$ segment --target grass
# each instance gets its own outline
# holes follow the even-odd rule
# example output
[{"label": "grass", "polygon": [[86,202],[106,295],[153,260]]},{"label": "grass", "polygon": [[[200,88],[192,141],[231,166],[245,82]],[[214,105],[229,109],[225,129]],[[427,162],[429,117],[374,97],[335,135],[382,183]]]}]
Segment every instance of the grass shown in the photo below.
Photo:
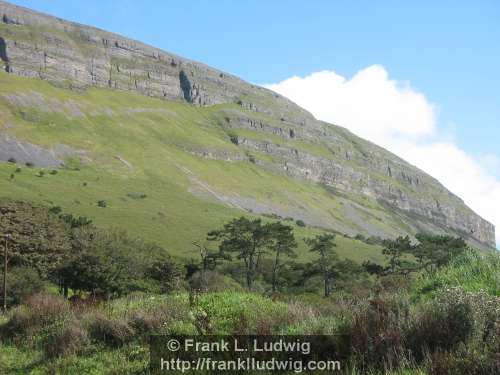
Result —
[{"label": "grass", "polygon": [[454,288],[460,288],[466,291],[475,293],[482,292],[492,296],[500,297],[500,256],[498,252],[494,252],[485,254],[481,253],[471,252],[464,257],[456,259],[449,265],[437,273],[427,274],[423,275],[413,286],[413,292],[414,298],[430,298],[443,291]]},{"label": "grass", "polygon": [[[253,214],[227,205],[207,191],[206,186],[223,198],[249,199],[268,205],[270,212],[277,210],[314,216],[317,222],[339,229],[353,227],[348,218],[343,215],[340,200],[322,187],[275,173],[249,161],[243,149],[231,143],[225,130],[219,126],[221,113],[229,107],[236,109],[240,106],[219,105],[207,108],[197,108],[185,103],[164,101],[132,93],[93,88],[83,92],[70,91],[52,86],[46,82],[0,73],[0,129],[19,139],[49,148],[57,144],[64,144],[78,150],[85,150],[84,157],[66,157],[67,168],[52,176],[48,168],[40,178],[40,168],[30,168],[20,165],[21,172],[15,173],[17,166],[10,163],[0,163],[0,190],[3,196],[60,206],[63,211],[92,218],[97,225],[121,227],[135,235],[158,243],[175,255],[188,258],[198,255],[191,243],[235,216]],[[340,239],[339,255],[358,260],[368,257],[381,259],[379,247],[369,247],[347,239]],[[193,152],[204,152],[240,156],[244,161],[209,160],[195,156]],[[296,229],[301,237],[310,237],[319,231],[308,227]],[[26,105],[20,106],[12,98],[18,95],[29,98]],[[300,240],[299,252],[302,259],[311,259]],[[134,199],[129,196],[135,192],[146,194],[145,199]],[[268,155],[253,153],[256,159],[269,161]],[[106,201],[107,208],[97,207],[100,200]],[[194,188],[199,194],[190,193]]]}]

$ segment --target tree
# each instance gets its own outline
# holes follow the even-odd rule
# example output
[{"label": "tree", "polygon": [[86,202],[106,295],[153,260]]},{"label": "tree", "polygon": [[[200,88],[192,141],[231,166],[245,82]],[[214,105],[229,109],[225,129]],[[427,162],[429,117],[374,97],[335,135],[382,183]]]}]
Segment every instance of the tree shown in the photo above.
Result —
[{"label": "tree", "polygon": [[147,270],[146,275],[160,283],[160,288],[162,292],[166,293],[170,292],[174,290],[178,287],[182,274],[181,270],[178,264],[173,261],[170,257],[166,256],[162,259],[154,262]]},{"label": "tree", "polygon": [[414,247],[412,253],[418,261],[419,267],[420,269],[424,269],[428,272],[432,272],[436,269],[446,265],[455,257],[462,255],[467,251],[468,247],[466,243],[462,238],[445,235],[433,235],[424,233],[420,233],[415,236],[419,242],[417,246]]},{"label": "tree", "polygon": [[277,292],[278,274],[282,266],[280,256],[296,257],[294,250],[297,246],[297,243],[294,236],[292,226],[284,225],[280,222],[266,224],[267,229],[269,232],[270,241],[268,247],[275,255],[275,257],[272,272],[272,291]]},{"label": "tree", "polygon": [[244,217],[240,217],[231,221],[224,225],[222,229],[209,232],[207,238],[211,241],[220,241],[219,249],[222,254],[233,253],[237,253],[237,258],[243,260],[245,267],[247,289],[251,289],[256,276],[261,257],[270,243],[270,237],[269,228],[265,225],[263,225],[261,219],[250,220]]},{"label": "tree", "polygon": [[164,253],[163,249],[153,244],[146,243],[138,239],[130,237],[123,231],[113,229],[109,230],[101,229],[88,225],[72,230],[72,251],[63,260],[51,275],[52,279],[59,284],[62,293],[67,296],[69,288],[78,291],[86,291],[94,294],[100,294],[106,297],[118,296],[129,290],[134,290],[134,283],[143,279],[152,259]]},{"label": "tree", "polygon": [[110,264],[104,258],[94,254],[85,252],[73,258],[56,269],[55,274],[59,280],[64,286],[64,293],[67,298],[67,288],[70,288],[76,292],[85,291],[90,292],[94,297],[97,295],[104,295],[108,297],[113,294],[119,294],[121,283],[120,273]]},{"label": "tree", "polygon": [[327,297],[331,294],[331,281],[335,274],[333,267],[337,257],[335,250],[336,244],[334,243],[335,235],[326,233],[317,236],[313,238],[307,239],[304,241],[310,246],[310,251],[318,253],[320,257],[319,263],[316,267],[323,276],[324,286],[324,296]]},{"label": "tree", "polygon": [[449,263],[452,259],[465,253],[468,248],[467,244],[462,238],[445,235],[436,235],[420,233],[415,236],[419,243],[414,246],[408,236],[404,237],[399,237],[394,240],[383,240],[384,248],[383,253],[388,259],[388,266],[384,267],[371,262],[365,262],[363,265],[367,272],[381,276],[392,274],[408,275],[409,273],[424,270],[431,272]]},{"label": "tree", "polygon": [[46,207],[34,205],[28,202],[1,199],[0,202],[0,233],[11,233],[11,239],[9,242],[9,263],[13,266],[22,266],[34,268],[43,276],[47,275],[54,266],[57,265],[64,256],[70,249],[70,236],[67,226],[54,214]]},{"label": "tree", "polygon": [[409,237],[409,236],[404,237],[400,236],[394,240],[384,240],[383,243],[384,247],[382,252],[388,259],[388,267],[387,271],[392,274],[398,274],[396,273],[406,274],[415,268],[413,264],[407,260],[403,259],[405,254],[410,254],[414,248]]}]

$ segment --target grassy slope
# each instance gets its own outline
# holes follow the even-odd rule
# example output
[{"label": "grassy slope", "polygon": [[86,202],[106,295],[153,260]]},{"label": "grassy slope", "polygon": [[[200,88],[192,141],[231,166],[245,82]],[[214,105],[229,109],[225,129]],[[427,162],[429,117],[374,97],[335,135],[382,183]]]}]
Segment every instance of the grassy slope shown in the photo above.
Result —
[{"label": "grassy slope", "polygon": [[[56,88],[43,81],[22,78],[0,72],[0,130],[21,139],[49,148],[57,144],[65,144],[75,149],[86,150],[86,161],[77,170],[63,169],[54,175],[35,176],[39,169],[21,166],[21,173],[15,173],[16,166],[8,163],[0,163],[0,195],[31,200],[62,207],[64,211],[93,218],[98,225],[122,227],[138,236],[158,242],[173,253],[182,257],[198,256],[191,241],[203,238],[207,231],[244,212],[220,203],[195,181],[200,181],[224,196],[240,196],[283,206],[290,204],[311,207],[328,220],[346,221],[342,225],[353,226],[341,214],[341,199],[319,186],[301,182],[285,176],[274,174],[248,161],[230,162],[203,159],[186,151],[224,152],[246,158],[245,152],[230,142],[228,135],[219,125],[220,110],[229,106],[216,106],[208,108],[196,108],[185,103],[167,102],[130,93],[99,89],[91,89],[83,93]],[[380,248],[338,236],[338,250],[340,254],[359,261],[365,259],[380,259]],[[28,95],[28,104],[20,106],[8,98],[16,94]],[[296,232],[300,238],[316,234],[317,229],[296,227]],[[146,199],[135,199],[126,195],[135,192],[147,194]],[[305,246],[301,240],[301,259],[307,259],[311,256],[305,250]],[[97,200],[106,200],[107,208],[97,206]],[[132,169],[117,158],[118,156],[131,163]],[[189,193],[192,188],[201,192],[204,196]],[[264,159],[266,155],[255,155]]]}]

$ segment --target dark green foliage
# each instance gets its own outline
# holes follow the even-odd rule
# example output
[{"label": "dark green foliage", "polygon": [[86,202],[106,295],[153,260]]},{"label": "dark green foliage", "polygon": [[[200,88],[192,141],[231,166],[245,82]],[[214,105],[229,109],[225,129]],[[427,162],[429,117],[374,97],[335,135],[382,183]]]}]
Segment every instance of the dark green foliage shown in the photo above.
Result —
[{"label": "dark green foliage", "polygon": [[105,208],[107,207],[107,202],[104,200],[99,200],[97,203],[98,207]]},{"label": "dark green foliage", "polygon": [[30,168],[31,168],[35,165],[31,162],[26,162],[25,165]]},{"label": "dark green foliage", "polygon": [[283,265],[282,262],[282,257],[296,257],[294,250],[298,247],[293,232],[293,228],[287,225],[283,225],[280,221],[275,223],[267,224],[267,230],[269,231],[270,241],[268,245],[269,250],[274,253],[274,259],[272,275],[272,288],[273,292],[276,292],[278,288],[278,281],[279,273]]},{"label": "dark green foliage", "polygon": [[[87,217],[81,216],[76,217],[71,214],[62,214],[60,217],[63,221],[69,225],[72,229],[78,228],[90,225],[93,221]],[[60,207],[56,206],[51,209],[52,210],[53,209],[60,212]]]},{"label": "dark green foliage", "polygon": [[54,169],[55,170],[51,170],[49,173],[52,175],[56,175],[58,172],[58,171]]},{"label": "dark green foliage", "polygon": [[270,237],[268,227],[265,226],[260,219],[250,220],[244,217],[240,217],[229,222],[220,230],[213,231],[208,234],[209,240],[216,241],[220,241],[219,249],[221,253],[237,253],[237,258],[243,260],[245,265],[246,275],[246,286],[251,289],[257,273],[259,262],[267,247],[270,243]]},{"label": "dark green foliage", "polygon": [[60,206],[52,206],[49,210],[50,212],[54,214],[58,214],[62,212],[62,210]]},{"label": "dark green foliage", "polygon": [[4,199],[0,201],[0,233],[12,233],[12,238],[9,242],[10,266],[13,267],[21,265],[37,269],[41,275],[46,275],[60,260],[66,252],[70,250],[69,234],[65,225],[61,222],[57,216],[52,213],[45,207],[33,205],[27,202],[7,200]]},{"label": "dark green foliage", "polygon": [[159,281],[161,290],[164,293],[170,292],[178,289],[182,274],[180,265],[175,262],[169,257],[163,257],[162,259],[154,262],[146,271],[146,275],[154,280]]},{"label": "dark green foliage", "polygon": [[429,272],[433,272],[436,268],[440,268],[448,264],[451,260],[460,256],[464,255],[468,248],[467,244],[463,239],[446,235],[433,235],[422,233],[416,235],[419,244],[413,248],[412,254],[417,260],[420,268],[422,268]]},{"label": "dark green foliage", "polygon": [[296,220],[296,225],[300,227],[305,227],[306,225],[304,221],[299,219],[300,220]]},{"label": "dark green foliage", "polygon": [[130,192],[132,193],[127,193],[127,196],[133,199],[144,199],[148,196],[146,194],[138,192]]},{"label": "dark green foliage", "polygon": [[13,164],[17,163],[16,159],[12,157],[11,156],[8,160],[9,163],[13,163]]},{"label": "dark green foliage", "polygon": [[76,291],[86,291],[96,295],[101,295],[108,296],[112,294],[119,294],[122,286],[124,282],[122,273],[124,270],[117,269],[104,257],[97,255],[86,253],[82,253],[57,268],[54,275],[61,284]]},{"label": "dark green foliage", "polygon": [[[424,270],[430,273],[446,265],[451,261],[456,258],[464,255],[468,249],[466,242],[461,238],[444,235],[435,235],[420,233],[416,235],[419,244],[413,244],[408,236],[404,237],[399,237],[394,240],[383,240],[383,253],[387,258],[389,266],[385,267],[366,261],[364,264],[365,269],[369,272],[380,276],[385,275],[393,275],[398,274],[403,275]],[[375,237],[374,241],[379,240]]]},{"label": "dark green foliage", "polygon": [[334,249],[336,245],[334,242],[335,238],[335,234],[329,234],[325,233],[312,238],[305,239],[305,241],[309,246],[311,251],[319,254],[319,259],[318,263],[313,265],[308,271],[311,275],[319,272],[322,275],[324,283],[324,296],[327,297],[331,294],[331,283],[336,273],[334,265],[337,260],[337,255]]},{"label": "dark green foliage", "polygon": [[150,261],[154,254],[161,254],[165,251],[155,246],[130,237],[125,232],[116,230],[103,230],[88,225],[74,229],[72,236],[72,253],[64,259],[53,274],[53,278],[64,292],[69,288],[78,291],[84,291],[106,297],[118,296],[130,290],[133,285],[137,285],[135,281],[143,279]]},{"label": "dark green foliage", "polygon": [[16,173],[20,173],[22,171],[20,167],[17,167],[15,171]]},{"label": "dark green foliage", "polygon": [[45,171],[41,170],[37,172],[36,175],[38,177],[43,177],[45,175]]},{"label": "dark green foliage", "polygon": [[[8,306],[11,306],[19,304],[33,295],[40,293],[44,288],[44,283],[36,270],[32,268],[22,267],[18,267],[11,269],[8,273],[7,282],[8,290]],[[3,295],[3,283],[0,286],[0,295]]]},{"label": "dark green foliage", "polygon": [[239,140],[237,135],[235,134],[230,134],[229,136],[230,140],[233,144],[237,145],[239,144]]},{"label": "dark green foliage", "polygon": [[363,241],[366,241],[366,237],[365,236],[361,234],[357,234],[354,238],[357,240],[365,242]]},{"label": "dark green foliage", "polygon": [[405,237],[399,237],[395,240],[386,240],[383,242],[384,248],[382,252],[388,259],[388,271],[393,274],[398,273],[396,272],[406,273],[410,272],[413,267],[413,265],[404,259],[404,255],[412,252],[414,248],[409,237],[407,236]]}]

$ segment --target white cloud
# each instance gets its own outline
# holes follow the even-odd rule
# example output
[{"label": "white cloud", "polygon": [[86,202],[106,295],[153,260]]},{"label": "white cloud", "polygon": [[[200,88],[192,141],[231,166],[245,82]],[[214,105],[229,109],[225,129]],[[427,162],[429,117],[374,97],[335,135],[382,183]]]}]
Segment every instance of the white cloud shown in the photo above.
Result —
[{"label": "white cloud", "polygon": [[[490,172],[492,167],[499,167],[498,158],[491,155],[476,157],[467,153],[454,143],[449,133],[449,128],[437,128],[438,109],[430,103],[423,94],[411,88],[409,82],[400,82],[390,79],[385,67],[374,65],[357,72],[350,80],[332,71],[321,71],[305,77],[294,76],[279,83],[263,85],[289,98],[312,113],[319,119],[345,127],[354,133],[386,148],[435,177],[449,189],[459,196],[476,212],[500,228],[500,179]],[[500,234],[496,241],[500,245]]]}]

